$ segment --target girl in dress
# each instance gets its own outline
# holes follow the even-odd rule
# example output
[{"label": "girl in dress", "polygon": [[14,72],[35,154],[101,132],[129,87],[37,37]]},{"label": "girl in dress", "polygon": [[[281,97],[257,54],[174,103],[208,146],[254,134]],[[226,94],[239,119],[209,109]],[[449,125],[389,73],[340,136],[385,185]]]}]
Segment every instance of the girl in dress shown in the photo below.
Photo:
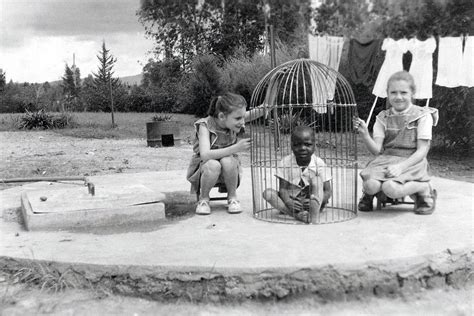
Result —
[{"label": "girl in dress", "polygon": [[237,153],[249,150],[251,145],[251,138],[238,139],[237,135],[244,127],[246,122],[264,115],[264,107],[258,107],[250,111],[246,111],[247,104],[243,96],[232,93],[226,93],[212,99],[208,112],[208,116],[195,122],[196,135],[193,147],[194,152],[187,173],[187,178],[191,183],[191,193],[199,193],[199,199],[195,214],[206,215],[211,214],[209,193],[216,183],[225,185],[228,195],[228,212],[232,214],[241,213],[241,207],[236,192],[242,172],[240,160]]},{"label": "girl in dress", "polygon": [[438,119],[438,110],[433,108],[416,106],[412,102],[416,90],[413,77],[407,71],[402,71],[392,74],[387,83],[387,96],[390,107],[377,115],[373,130],[373,137],[370,136],[366,123],[359,118],[354,118],[354,126],[358,131],[369,151],[377,157],[369,163],[360,174],[363,180],[363,195],[358,206],[359,211],[373,211],[373,197],[380,192],[393,199],[397,199],[410,195],[415,201],[414,213],[419,214],[432,214],[435,208],[437,193],[431,186],[428,170],[429,166],[426,158],[429,150],[432,136],[432,126],[436,126]]}]

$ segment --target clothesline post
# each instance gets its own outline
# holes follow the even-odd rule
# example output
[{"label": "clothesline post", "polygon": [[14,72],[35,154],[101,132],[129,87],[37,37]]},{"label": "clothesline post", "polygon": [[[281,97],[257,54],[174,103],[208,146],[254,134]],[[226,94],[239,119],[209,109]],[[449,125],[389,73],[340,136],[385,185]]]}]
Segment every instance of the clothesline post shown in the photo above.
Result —
[{"label": "clothesline post", "polygon": [[371,119],[371,117],[373,113],[374,109],[378,99],[378,97],[377,95],[373,103],[373,104],[369,113],[369,115],[366,121],[367,126],[368,126]]}]

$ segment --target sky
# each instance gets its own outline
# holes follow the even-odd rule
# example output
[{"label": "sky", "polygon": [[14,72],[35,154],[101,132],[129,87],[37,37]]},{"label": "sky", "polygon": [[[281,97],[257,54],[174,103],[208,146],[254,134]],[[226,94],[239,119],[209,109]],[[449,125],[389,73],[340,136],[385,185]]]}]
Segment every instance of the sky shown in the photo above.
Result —
[{"label": "sky", "polygon": [[66,62],[71,67],[73,63],[73,53],[75,57],[75,64],[80,70],[82,78],[97,70],[99,62],[97,56],[101,49],[104,40],[106,47],[117,60],[114,68],[116,76],[120,77],[139,74],[147,60],[152,57],[153,41],[145,37],[144,28],[135,13],[139,8],[140,0],[0,0],[0,68],[5,72],[7,81],[38,83],[60,80],[64,74]]}]

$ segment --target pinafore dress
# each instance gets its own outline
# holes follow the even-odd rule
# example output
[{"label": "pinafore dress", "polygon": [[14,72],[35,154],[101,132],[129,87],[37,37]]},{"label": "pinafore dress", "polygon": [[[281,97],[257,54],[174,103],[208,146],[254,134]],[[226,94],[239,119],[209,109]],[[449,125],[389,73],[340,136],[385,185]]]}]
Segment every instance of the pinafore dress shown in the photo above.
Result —
[{"label": "pinafore dress", "polygon": [[426,107],[413,106],[406,114],[398,114],[391,111],[390,109],[382,111],[377,117],[386,127],[382,153],[378,155],[375,159],[369,162],[365,169],[361,171],[360,176],[364,181],[372,179],[384,182],[390,180],[403,184],[409,181],[415,181],[426,182],[430,181],[429,169],[429,165],[426,157],[416,164],[411,166],[397,177],[386,177],[386,172],[385,168],[390,165],[399,163],[405,160],[415,152],[417,148],[417,130],[418,120],[425,115],[433,115],[433,125],[437,125],[438,113],[437,109]]}]

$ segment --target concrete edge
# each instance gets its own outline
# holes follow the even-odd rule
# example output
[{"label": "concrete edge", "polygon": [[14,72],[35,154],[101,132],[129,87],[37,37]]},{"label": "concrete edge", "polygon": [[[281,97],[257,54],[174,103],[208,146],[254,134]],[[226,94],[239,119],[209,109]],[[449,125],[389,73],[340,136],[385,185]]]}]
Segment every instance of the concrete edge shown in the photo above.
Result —
[{"label": "concrete edge", "polygon": [[368,297],[409,295],[427,289],[452,287],[459,288],[468,285],[474,285],[473,263],[472,258],[474,250],[470,248],[452,250],[448,249],[440,253],[408,258],[355,264],[350,263],[308,267],[245,269],[241,268],[229,269],[215,269],[211,267],[142,266],[102,265],[23,259],[0,256],[0,270],[26,283],[31,282],[41,287],[45,287],[64,288],[104,289],[117,294],[163,301],[168,300],[184,300],[206,302],[231,302],[249,300],[275,300],[310,297],[323,301],[341,301]]}]

